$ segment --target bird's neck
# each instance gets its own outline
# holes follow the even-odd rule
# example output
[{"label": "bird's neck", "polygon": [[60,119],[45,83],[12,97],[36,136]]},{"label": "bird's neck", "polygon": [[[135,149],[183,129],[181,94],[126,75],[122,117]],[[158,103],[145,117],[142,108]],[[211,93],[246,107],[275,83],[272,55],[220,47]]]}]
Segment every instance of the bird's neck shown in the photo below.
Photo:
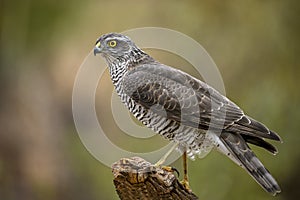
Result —
[{"label": "bird's neck", "polygon": [[111,78],[114,84],[129,71],[138,66],[142,64],[148,64],[156,61],[152,58],[152,57],[143,51],[139,49],[134,49],[128,54],[126,54],[117,58],[111,59],[106,58],[109,65],[109,67]]},{"label": "bird's neck", "polygon": [[129,70],[141,64],[150,63],[155,62],[155,60],[149,55],[143,51],[139,49],[134,49],[136,50],[131,51],[131,55],[129,57],[132,59],[129,59],[130,61],[127,66]]},{"label": "bird's neck", "polygon": [[128,71],[129,70],[130,70],[141,64],[149,63],[154,62],[154,59],[149,55],[140,49],[134,49],[128,54],[127,54],[120,58],[121,60],[125,61],[125,65]]}]

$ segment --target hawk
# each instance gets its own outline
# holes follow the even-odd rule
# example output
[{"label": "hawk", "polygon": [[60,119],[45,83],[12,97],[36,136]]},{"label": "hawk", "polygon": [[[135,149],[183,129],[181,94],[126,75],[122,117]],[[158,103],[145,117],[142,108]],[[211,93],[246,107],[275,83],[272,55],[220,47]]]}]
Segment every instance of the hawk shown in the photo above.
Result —
[{"label": "hawk", "polygon": [[[248,145],[248,143],[261,147],[265,149],[273,154],[277,154],[277,149],[264,139],[281,141],[280,136],[270,130],[263,124],[248,116],[234,103],[207,84],[184,72],[161,63],[157,61],[138,47],[135,44],[130,38],[124,35],[116,33],[109,33],[101,36],[96,42],[94,50],[94,54],[100,54],[106,60],[114,87],[121,100],[133,115],[145,125],[168,140],[173,141],[176,145],[177,149],[183,153],[185,163],[187,156],[193,159],[197,156],[204,156],[213,148],[227,156],[233,161],[247,171],[256,181],[259,185],[272,195],[275,195],[281,191],[279,185],[269,172],[260,161]],[[188,185],[186,167],[186,163],[185,166],[185,175],[184,180],[187,187]],[[163,163],[168,154],[166,154],[158,163],[159,165]]]}]

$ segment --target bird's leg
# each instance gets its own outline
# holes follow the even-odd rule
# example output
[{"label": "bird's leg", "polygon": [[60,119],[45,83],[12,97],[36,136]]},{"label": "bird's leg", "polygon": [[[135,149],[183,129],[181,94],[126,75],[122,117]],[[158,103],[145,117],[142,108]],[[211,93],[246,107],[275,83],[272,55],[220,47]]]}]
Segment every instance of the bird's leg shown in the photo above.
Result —
[{"label": "bird's leg", "polygon": [[186,150],[185,150],[182,157],[183,159],[183,163],[184,177],[182,181],[181,182],[181,183],[187,190],[191,191],[188,180],[187,164],[187,155]]},{"label": "bird's leg", "polygon": [[177,169],[173,167],[169,166],[161,166],[166,160],[167,158],[174,150],[178,145],[178,143],[175,143],[161,159],[157,162],[156,162],[154,166],[156,167],[160,167],[166,171],[170,172],[174,172],[175,171],[179,177],[179,173]]},{"label": "bird's leg", "polygon": [[157,162],[156,162],[154,166],[157,167],[161,166],[166,160],[167,158],[173,151],[178,145],[178,143],[175,143],[165,155]]}]

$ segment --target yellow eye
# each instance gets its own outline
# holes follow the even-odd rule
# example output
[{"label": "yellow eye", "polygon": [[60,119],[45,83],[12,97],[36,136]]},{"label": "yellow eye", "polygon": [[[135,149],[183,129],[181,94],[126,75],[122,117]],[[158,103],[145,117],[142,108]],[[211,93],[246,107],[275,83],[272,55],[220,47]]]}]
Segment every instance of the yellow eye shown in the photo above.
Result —
[{"label": "yellow eye", "polygon": [[118,43],[114,40],[110,41],[109,40],[108,45],[111,47],[115,47],[117,44]]}]

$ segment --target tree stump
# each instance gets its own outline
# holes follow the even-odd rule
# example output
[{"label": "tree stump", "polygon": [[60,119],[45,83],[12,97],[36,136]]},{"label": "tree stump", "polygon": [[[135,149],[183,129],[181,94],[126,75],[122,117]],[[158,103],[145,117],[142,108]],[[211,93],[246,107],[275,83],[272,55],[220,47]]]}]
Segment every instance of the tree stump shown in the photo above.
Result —
[{"label": "tree stump", "polygon": [[121,200],[148,199],[166,199],[185,200],[198,199],[198,197],[190,191],[189,191],[180,183],[176,177],[173,172],[170,172],[158,167],[153,166],[152,164],[143,159],[139,157],[134,157],[130,158],[124,158],[120,160],[112,165],[112,170],[114,177],[113,181],[117,192]]}]

